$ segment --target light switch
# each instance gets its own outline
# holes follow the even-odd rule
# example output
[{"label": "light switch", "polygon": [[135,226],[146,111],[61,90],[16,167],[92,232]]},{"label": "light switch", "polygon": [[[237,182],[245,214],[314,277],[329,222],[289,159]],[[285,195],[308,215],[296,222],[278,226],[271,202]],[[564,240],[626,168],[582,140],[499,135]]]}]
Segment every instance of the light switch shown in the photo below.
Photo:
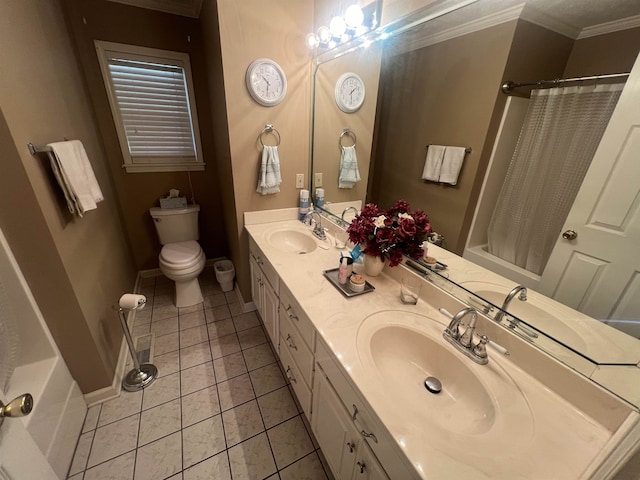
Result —
[{"label": "light switch", "polygon": [[314,178],[314,187],[322,187],[323,185],[323,174],[321,173],[315,173]]},{"label": "light switch", "polygon": [[304,174],[296,174],[296,188],[300,189],[303,188],[304,188]]}]

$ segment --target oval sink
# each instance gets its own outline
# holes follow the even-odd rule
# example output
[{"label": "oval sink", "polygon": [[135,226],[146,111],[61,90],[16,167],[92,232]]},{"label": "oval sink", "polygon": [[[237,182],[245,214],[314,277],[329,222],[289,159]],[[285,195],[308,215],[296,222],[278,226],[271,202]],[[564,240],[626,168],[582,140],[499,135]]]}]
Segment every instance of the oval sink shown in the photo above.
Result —
[{"label": "oval sink", "polygon": [[272,246],[282,252],[287,253],[305,254],[314,251],[317,247],[317,243],[310,235],[296,230],[287,229],[285,230],[278,230],[269,234],[267,239]]},{"label": "oval sink", "polygon": [[[365,318],[358,331],[358,354],[364,366],[374,372],[381,389],[392,393],[396,405],[402,405],[403,412],[408,413],[416,420],[415,428],[424,429],[425,437],[432,439],[436,448],[459,453],[461,447],[468,447],[466,453],[500,455],[526,444],[533,435],[533,423],[532,414],[525,396],[505,370],[494,360],[499,354],[489,351],[489,365],[478,365],[457,351],[441,337],[445,325],[439,321],[419,314],[403,311],[382,311]],[[441,393],[431,393],[424,385],[426,377],[436,377],[442,384]]]}]

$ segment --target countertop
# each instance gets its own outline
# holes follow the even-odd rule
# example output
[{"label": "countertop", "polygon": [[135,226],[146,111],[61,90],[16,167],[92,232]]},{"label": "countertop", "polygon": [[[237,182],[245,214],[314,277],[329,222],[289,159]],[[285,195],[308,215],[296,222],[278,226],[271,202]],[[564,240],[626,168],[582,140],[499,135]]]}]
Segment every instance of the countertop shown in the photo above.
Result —
[{"label": "countertop", "polygon": [[[413,275],[402,266],[390,270],[388,265],[382,275],[366,279],[376,287],[374,292],[346,299],[321,273],[338,265],[339,250],[316,248],[313,252],[302,255],[281,252],[266,240],[270,232],[280,229],[298,229],[305,228],[298,220],[282,220],[286,215],[275,215],[281,221],[262,223],[269,216],[245,214],[245,228],[279,275],[281,282],[294,296],[346,373],[418,473],[423,479],[537,479],[546,478],[574,480],[583,477],[593,460],[600,456],[615,432],[580,410],[528,373],[507,357],[501,357],[494,351],[489,352],[491,367],[509,377],[520,389],[527,401],[527,407],[533,422],[532,427],[516,425],[506,426],[514,432],[512,438],[502,438],[494,445],[484,440],[483,434],[452,433],[433,424],[417,421],[403,405],[403,399],[397,394],[387,391],[377,373],[358,352],[358,332],[365,324],[371,329],[372,315],[385,310],[405,312],[408,319],[415,318],[415,328],[421,328],[420,322],[434,322],[439,330],[449,321],[437,310],[441,306],[425,300],[428,296],[439,297],[433,292],[436,287],[425,282],[417,306],[407,306],[400,301],[398,275]],[[486,368],[467,359],[472,370]],[[364,267],[356,264],[353,270],[360,273]]]}]

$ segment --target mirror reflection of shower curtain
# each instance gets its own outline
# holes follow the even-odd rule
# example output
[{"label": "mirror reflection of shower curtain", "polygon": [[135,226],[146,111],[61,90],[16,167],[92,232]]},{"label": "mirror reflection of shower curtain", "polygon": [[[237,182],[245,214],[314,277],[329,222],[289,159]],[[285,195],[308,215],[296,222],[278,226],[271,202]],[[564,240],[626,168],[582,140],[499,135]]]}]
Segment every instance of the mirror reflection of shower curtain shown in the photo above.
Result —
[{"label": "mirror reflection of shower curtain", "polygon": [[16,365],[18,351],[18,340],[19,342],[16,320],[5,288],[1,278],[0,280],[0,390],[6,392],[9,388],[9,383]]},{"label": "mirror reflection of shower curtain", "polygon": [[624,84],[578,86],[532,91],[530,103],[518,141],[488,228],[488,249],[491,254],[536,274],[541,274],[548,260],[620,95]]}]

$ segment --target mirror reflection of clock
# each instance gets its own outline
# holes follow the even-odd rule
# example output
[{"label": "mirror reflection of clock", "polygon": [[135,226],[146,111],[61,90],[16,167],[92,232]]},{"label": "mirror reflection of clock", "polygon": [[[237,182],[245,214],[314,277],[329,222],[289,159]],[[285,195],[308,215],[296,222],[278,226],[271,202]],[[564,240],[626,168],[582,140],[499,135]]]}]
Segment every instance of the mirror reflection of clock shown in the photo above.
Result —
[{"label": "mirror reflection of clock", "polygon": [[275,61],[262,58],[264,59],[258,59],[251,63],[247,70],[246,79],[246,85],[253,99],[258,103],[264,106],[272,106],[280,103],[286,94],[287,84],[286,77],[281,67]]},{"label": "mirror reflection of clock", "polygon": [[351,113],[357,111],[363,104],[365,97],[365,86],[361,77],[354,73],[349,72],[342,75],[336,83],[335,93],[336,103],[341,110],[347,113]]}]

